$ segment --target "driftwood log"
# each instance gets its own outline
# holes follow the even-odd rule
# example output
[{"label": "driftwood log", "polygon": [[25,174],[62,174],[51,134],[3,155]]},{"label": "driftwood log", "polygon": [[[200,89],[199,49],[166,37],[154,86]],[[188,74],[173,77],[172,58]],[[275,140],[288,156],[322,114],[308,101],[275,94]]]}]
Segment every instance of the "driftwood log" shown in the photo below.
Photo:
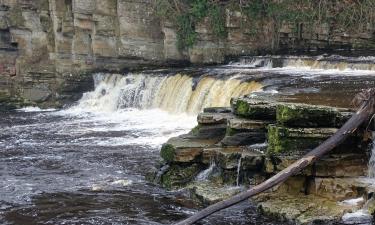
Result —
[{"label": "driftwood log", "polygon": [[357,112],[352,117],[331,137],[297,161],[264,182],[230,198],[212,205],[198,212],[192,216],[182,221],[175,224],[176,225],[190,225],[216,212],[241,202],[251,197],[267,190],[285,181],[290,177],[298,173],[305,168],[319,159],[324,155],[346,140],[346,138],[356,131],[362,124],[369,121],[369,120],[375,112],[375,88],[371,88],[356,95],[353,101],[358,108]]}]

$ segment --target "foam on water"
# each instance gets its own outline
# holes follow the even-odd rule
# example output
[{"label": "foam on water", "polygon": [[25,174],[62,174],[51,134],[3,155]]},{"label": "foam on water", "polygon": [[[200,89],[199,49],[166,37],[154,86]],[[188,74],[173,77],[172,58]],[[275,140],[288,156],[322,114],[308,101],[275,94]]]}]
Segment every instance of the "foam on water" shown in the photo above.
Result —
[{"label": "foam on water", "polygon": [[57,110],[53,108],[43,109],[42,109],[38,107],[33,107],[29,106],[31,107],[26,107],[18,109],[17,110],[17,111],[26,112],[48,112],[55,111]]}]

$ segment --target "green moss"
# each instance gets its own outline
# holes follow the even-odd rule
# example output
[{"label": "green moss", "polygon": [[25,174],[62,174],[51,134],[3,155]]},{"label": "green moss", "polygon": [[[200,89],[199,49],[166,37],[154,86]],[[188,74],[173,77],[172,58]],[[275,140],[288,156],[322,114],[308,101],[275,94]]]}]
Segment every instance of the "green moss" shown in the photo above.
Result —
[{"label": "green moss", "polygon": [[174,160],[175,154],[175,149],[173,145],[166,143],[168,144],[163,144],[163,146],[162,146],[160,154],[163,159],[167,162],[172,162]]},{"label": "green moss", "polygon": [[25,24],[26,22],[22,14],[22,9],[18,6],[14,6],[16,7],[11,8],[8,15],[10,24],[13,27],[17,27],[21,28],[25,27]]},{"label": "green moss", "polygon": [[308,106],[306,105],[282,104],[284,105],[278,105],[276,109],[276,119],[278,124],[285,125],[293,127],[334,127],[337,125],[336,121],[339,116],[338,112],[334,110],[329,108]]},{"label": "green moss", "polygon": [[189,133],[190,134],[195,136],[199,135],[199,132],[202,126],[203,125],[199,125],[199,124],[193,128]]},{"label": "green moss", "polygon": [[202,168],[197,164],[194,164],[190,165],[172,165],[166,173],[162,175],[161,180],[161,184],[165,187],[169,189],[180,188],[186,186],[189,182],[193,181],[196,176],[201,170]]},{"label": "green moss", "polygon": [[272,125],[268,125],[268,132],[267,137],[268,143],[267,154],[271,156],[276,154],[298,155],[314,148],[324,141],[324,138],[319,137],[313,138],[315,137],[305,137],[303,130],[299,130],[300,134],[299,136],[297,130],[293,130],[293,135],[290,133],[289,128],[278,126]]},{"label": "green moss", "polygon": [[247,116],[249,111],[249,104],[246,102],[242,100],[237,100],[236,106],[236,110],[235,111],[238,115]]}]

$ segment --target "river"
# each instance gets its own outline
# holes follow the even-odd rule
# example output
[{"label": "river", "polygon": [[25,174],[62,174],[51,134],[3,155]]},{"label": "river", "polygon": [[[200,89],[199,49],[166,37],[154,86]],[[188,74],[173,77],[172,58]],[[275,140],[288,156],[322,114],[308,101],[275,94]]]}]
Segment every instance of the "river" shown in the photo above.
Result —
[{"label": "river", "polygon": [[[282,59],[260,57],[240,60],[223,66],[146,71],[124,75],[112,74],[94,74],[96,90],[85,94],[79,102],[60,110],[51,109],[43,110],[31,107],[19,110],[0,113],[0,224],[32,225],[31,224],[167,224],[181,219],[195,212],[199,207],[191,201],[183,190],[167,191],[146,181],[145,177],[160,160],[159,153],[161,145],[171,137],[188,132],[196,123],[196,114],[205,107],[229,105],[230,98],[246,94],[272,96],[273,98],[297,102],[317,103],[338,106],[348,106],[353,95],[361,89],[375,86],[375,71],[373,59],[365,58],[325,60],[296,57],[283,59],[281,66],[275,64]],[[280,223],[258,215],[254,205],[248,201],[207,218],[202,224],[254,224],[271,225]]]}]

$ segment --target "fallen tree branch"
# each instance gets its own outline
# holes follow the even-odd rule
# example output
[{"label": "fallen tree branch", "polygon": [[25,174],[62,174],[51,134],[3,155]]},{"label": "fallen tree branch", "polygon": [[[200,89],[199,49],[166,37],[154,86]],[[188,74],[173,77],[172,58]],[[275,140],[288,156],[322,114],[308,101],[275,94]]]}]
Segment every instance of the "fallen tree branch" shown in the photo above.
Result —
[{"label": "fallen tree branch", "polygon": [[356,95],[355,99],[360,105],[358,110],[335,134],[303,157],[269,179],[262,183],[246,191],[236,195],[228,199],[212,205],[198,212],[192,216],[182,221],[175,224],[176,225],[190,225],[216,212],[229,207],[267,190],[285,181],[290,177],[298,173],[309,165],[313,163],[327,153],[346,140],[348,136],[355,132],[361,124],[368,121],[371,116],[375,113],[375,88],[371,88]]}]

